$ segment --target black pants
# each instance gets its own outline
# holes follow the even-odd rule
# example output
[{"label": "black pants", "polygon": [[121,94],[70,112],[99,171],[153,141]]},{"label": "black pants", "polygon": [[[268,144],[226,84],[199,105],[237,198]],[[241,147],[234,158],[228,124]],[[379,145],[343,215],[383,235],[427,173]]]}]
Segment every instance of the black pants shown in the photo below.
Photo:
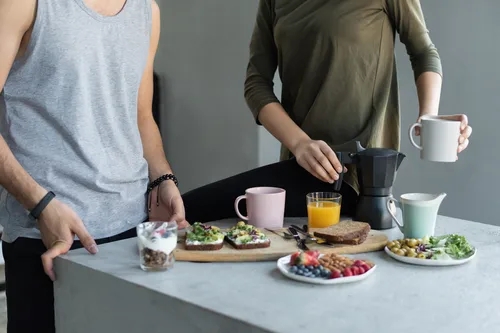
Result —
[{"label": "black pants", "polygon": [[[12,243],[2,242],[2,248],[5,261],[6,294],[7,302],[7,315],[8,319],[7,328],[7,333],[55,333],[53,283],[43,270],[41,255],[47,250],[40,239],[19,238]],[[134,237],[136,232],[134,228],[121,234],[112,237],[96,240],[97,245]],[[75,249],[83,247],[79,241],[75,241],[71,249]]]},{"label": "black pants", "polygon": [[[261,186],[268,186],[284,188],[286,193],[285,217],[307,217],[306,194],[312,192],[333,192],[333,184],[329,184],[319,180],[310,174],[297,163],[295,158],[261,167],[198,188],[184,194],[183,199],[186,211],[186,217],[189,222],[206,222],[237,217],[234,208],[234,201],[237,196],[244,194],[247,188]],[[342,199],[341,214],[349,216],[354,215],[357,201],[357,194],[350,186],[344,183],[341,188]],[[240,207],[240,212],[245,215],[246,207]]]}]

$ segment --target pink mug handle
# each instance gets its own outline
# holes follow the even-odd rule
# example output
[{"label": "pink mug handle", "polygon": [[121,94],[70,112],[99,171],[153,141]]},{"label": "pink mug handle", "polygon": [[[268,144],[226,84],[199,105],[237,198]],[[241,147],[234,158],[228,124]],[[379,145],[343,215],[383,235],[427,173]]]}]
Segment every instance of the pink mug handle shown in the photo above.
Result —
[{"label": "pink mug handle", "polygon": [[242,195],[238,197],[237,197],[234,204],[235,211],[238,217],[243,220],[247,221],[248,219],[248,217],[247,216],[243,216],[239,211],[238,206],[240,201],[245,199],[246,201],[246,195]]}]

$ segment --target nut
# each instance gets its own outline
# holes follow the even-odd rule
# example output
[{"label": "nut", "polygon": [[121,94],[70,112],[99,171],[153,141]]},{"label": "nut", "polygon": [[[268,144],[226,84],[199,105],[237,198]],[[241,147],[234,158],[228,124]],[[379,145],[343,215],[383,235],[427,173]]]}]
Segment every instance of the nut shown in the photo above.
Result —
[{"label": "nut", "polygon": [[343,271],[346,267],[349,267],[353,265],[353,261],[351,259],[335,254],[331,253],[333,254],[327,254],[323,256],[319,259],[319,263],[323,266],[331,271],[335,270],[339,271]]}]

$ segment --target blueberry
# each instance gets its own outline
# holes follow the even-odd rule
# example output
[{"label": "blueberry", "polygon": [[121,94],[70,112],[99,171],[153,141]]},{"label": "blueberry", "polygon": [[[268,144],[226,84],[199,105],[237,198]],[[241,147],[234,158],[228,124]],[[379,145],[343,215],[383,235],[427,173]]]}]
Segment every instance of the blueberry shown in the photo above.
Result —
[{"label": "blueberry", "polygon": [[303,275],[306,277],[311,277],[314,275],[310,272],[308,272]]},{"label": "blueberry", "polygon": [[306,267],[309,268],[307,269],[312,271],[314,268],[314,267],[310,265]]},{"label": "blueberry", "polygon": [[302,270],[300,269],[299,268],[295,274],[300,275],[304,275],[305,272]]},{"label": "blueberry", "polygon": [[319,274],[323,273],[318,269],[314,269],[313,272],[314,275],[319,276],[321,275]]},{"label": "blueberry", "polygon": [[297,265],[298,269],[304,269],[304,265],[298,265],[298,267]]},{"label": "blueberry", "polygon": [[311,271],[307,268],[309,267],[304,267],[303,270],[305,272],[309,272]]},{"label": "blueberry", "polygon": [[290,272],[293,273],[297,272],[298,268],[296,266],[292,266],[290,269]]}]

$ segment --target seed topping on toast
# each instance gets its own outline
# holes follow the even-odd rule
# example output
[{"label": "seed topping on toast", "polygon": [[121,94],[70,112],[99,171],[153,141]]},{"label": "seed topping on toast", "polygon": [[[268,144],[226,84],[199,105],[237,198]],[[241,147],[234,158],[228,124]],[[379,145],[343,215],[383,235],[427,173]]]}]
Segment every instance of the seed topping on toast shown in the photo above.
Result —
[{"label": "seed topping on toast", "polygon": [[239,221],[239,222],[228,230],[227,235],[228,239],[232,241],[237,244],[249,244],[262,243],[269,242],[269,239],[264,233],[254,226],[247,224],[243,221]]},{"label": "seed topping on toast", "polygon": [[199,222],[195,222],[191,227],[186,233],[186,242],[193,244],[213,244],[222,243],[225,235],[221,231],[218,227],[209,225],[205,225]]}]

